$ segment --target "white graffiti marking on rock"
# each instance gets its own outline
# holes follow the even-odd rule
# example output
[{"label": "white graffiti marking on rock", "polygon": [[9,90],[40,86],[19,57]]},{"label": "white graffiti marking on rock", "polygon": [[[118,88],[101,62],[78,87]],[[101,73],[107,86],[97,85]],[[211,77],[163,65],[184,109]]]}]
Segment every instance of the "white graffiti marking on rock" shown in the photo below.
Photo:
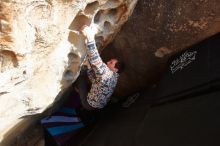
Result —
[{"label": "white graffiti marking on rock", "polygon": [[181,70],[189,64],[196,59],[196,57],[197,51],[193,51],[191,52],[187,51],[185,52],[178,58],[172,61],[171,66],[170,64],[170,69],[173,75],[176,71]]}]

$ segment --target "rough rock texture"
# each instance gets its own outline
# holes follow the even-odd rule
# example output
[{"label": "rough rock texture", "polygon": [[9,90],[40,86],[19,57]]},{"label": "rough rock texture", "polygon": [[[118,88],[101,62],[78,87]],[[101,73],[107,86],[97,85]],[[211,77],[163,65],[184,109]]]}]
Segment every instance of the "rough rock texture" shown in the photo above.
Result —
[{"label": "rough rock texture", "polygon": [[1,105],[0,110],[0,141],[3,137],[4,133],[18,122],[17,118],[22,116],[41,112],[53,102],[59,93],[69,86],[76,78],[79,72],[80,66],[84,59],[86,50],[84,40],[78,30],[84,25],[93,25],[97,27],[97,31],[96,40],[100,49],[106,46],[114,37],[119,30],[122,24],[125,22],[132,12],[137,0],[21,0],[1,0],[0,3],[0,101]]},{"label": "rough rock texture", "polygon": [[106,60],[113,56],[117,56],[123,60],[126,65],[125,72],[121,75],[117,90],[117,95],[122,98],[127,95],[138,90],[148,87],[158,81],[163,70],[167,60],[171,54],[179,51],[195,43],[220,31],[220,0],[195,0],[191,1],[187,0],[180,1],[172,0],[139,0],[133,13],[129,20],[126,23],[109,48],[104,50],[102,55]]}]

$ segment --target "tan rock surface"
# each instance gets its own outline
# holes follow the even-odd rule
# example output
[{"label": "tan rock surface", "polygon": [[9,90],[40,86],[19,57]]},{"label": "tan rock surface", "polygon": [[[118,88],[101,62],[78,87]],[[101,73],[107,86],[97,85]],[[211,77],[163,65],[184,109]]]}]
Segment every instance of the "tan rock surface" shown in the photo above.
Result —
[{"label": "tan rock surface", "polygon": [[80,66],[84,59],[86,50],[83,37],[79,32],[79,28],[83,25],[93,25],[98,28],[98,32],[96,36],[96,40],[100,49],[106,46],[114,37],[119,30],[122,24],[125,22],[132,12],[137,0],[80,0],[1,0],[0,5],[0,104],[0,142],[7,131],[13,127],[19,122],[18,118],[25,115],[40,113],[53,103],[58,94],[70,85],[76,78],[79,72]]}]

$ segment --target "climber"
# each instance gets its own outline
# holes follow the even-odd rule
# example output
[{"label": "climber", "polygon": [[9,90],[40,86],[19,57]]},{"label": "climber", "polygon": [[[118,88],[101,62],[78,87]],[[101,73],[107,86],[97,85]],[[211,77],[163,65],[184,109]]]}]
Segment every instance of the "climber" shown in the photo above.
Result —
[{"label": "climber", "polygon": [[[80,74],[76,81],[73,84],[72,92],[69,96],[67,101],[55,112],[51,115],[41,120],[41,124],[45,127],[45,146],[54,145],[63,145],[66,143],[73,143],[77,142],[77,135],[82,135],[79,133],[91,126],[94,122],[95,117],[94,112],[99,111],[94,109],[100,109],[106,106],[112,95],[116,86],[118,80],[119,74],[123,71],[124,66],[119,59],[114,58],[109,60],[106,64],[103,62],[98,52],[95,41],[95,29],[87,26],[82,26],[81,33],[85,36],[87,45],[87,52],[88,60],[89,64],[81,68]],[[87,77],[91,82],[91,86],[90,91],[88,86]]]},{"label": "climber", "polygon": [[[99,109],[103,108],[107,104],[111,97],[113,93],[117,83],[119,75],[123,70],[124,68],[124,64],[118,59],[115,58],[111,59],[105,64],[102,60],[99,54],[96,46],[95,37],[95,29],[94,29],[90,26],[83,26],[81,30],[81,33],[85,36],[87,45],[87,51],[88,61],[90,65],[87,64],[87,67],[84,66],[81,70],[80,76],[79,77],[76,82],[75,85],[80,95],[81,100],[83,107],[87,109],[88,110]],[[87,85],[86,76],[87,75],[92,84],[90,90],[89,89]]]}]

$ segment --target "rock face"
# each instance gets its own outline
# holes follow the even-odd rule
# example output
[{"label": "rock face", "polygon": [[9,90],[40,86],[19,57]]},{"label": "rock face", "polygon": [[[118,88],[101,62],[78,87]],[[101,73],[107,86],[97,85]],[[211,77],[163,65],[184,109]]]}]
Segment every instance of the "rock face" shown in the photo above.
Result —
[{"label": "rock face", "polygon": [[166,63],[166,62],[170,55],[183,49],[191,45],[220,31],[220,1],[216,0],[202,0],[184,1],[168,0],[170,1],[162,0],[139,0],[133,13],[113,42],[109,48],[104,50],[102,54],[105,59],[107,60],[112,57],[116,56],[125,62],[125,72],[120,77],[120,81],[117,88],[117,94],[119,97],[123,97],[136,91],[150,86],[157,81],[158,81]]},{"label": "rock face", "polygon": [[93,25],[97,27],[97,32],[96,39],[99,49],[101,49],[111,42],[115,35],[120,29],[123,23],[125,22],[132,12],[137,0],[49,0],[1,0],[0,5],[0,101],[1,105],[0,110],[0,140],[5,132],[16,124],[18,118],[22,116],[41,112],[51,105],[59,93],[66,89],[76,78],[79,74],[80,66],[85,58],[86,49],[83,36],[78,32],[82,25]]}]

